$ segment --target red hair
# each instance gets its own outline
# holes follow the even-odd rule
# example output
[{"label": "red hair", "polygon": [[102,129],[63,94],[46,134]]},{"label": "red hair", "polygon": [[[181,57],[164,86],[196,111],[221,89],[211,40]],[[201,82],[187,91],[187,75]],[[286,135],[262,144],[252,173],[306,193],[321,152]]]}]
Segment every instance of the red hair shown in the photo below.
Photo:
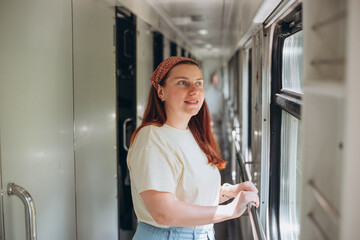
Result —
[{"label": "red hair", "polygon": [[[200,148],[204,152],[207,157],[209,164],[215,166],[219,169],[224,169],[226,166],[226,162],[222,158],[217,144],[214,138],[213,134],[211,130],[211,122],[209,110],[207,106],[205,99],[203,104],[197,115],[193,116],[190,120],[188,126]],[[164,104],[159,98],[156,91],[155,87],[151,86],[148,97],[147,104],[143,117],[142,124],[136,129],[131,138],[131,146],[137,134],[142,128],[149,125],[162,126],[164,125],[167,119]],[[164,87],[168,73],[159,84]],[[199,67],[198,65],[191,62],[181,62],[178,64],[191,64],[195,65]]]}]

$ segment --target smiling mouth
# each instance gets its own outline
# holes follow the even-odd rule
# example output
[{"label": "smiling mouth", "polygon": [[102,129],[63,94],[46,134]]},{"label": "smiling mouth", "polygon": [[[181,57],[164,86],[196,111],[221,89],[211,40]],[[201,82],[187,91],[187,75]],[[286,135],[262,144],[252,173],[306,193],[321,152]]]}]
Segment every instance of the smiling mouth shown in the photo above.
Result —
[{"label": "smiling mouth", "polygon": [[187,103],[191,103],[194,104],[199,102],[197,101],[184,101]]}]

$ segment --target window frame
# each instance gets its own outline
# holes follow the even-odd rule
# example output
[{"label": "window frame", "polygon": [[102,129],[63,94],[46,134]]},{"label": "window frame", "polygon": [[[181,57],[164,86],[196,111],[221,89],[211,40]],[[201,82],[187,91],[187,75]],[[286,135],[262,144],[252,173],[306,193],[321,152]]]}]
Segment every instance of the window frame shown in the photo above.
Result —
[{"label": "window frame", "polygon": [[276,23],[273,39],[271,62],[271,92],[270,115],[270,127],[271,131],[270,142],[270,169],[269,192],[269,233],[271,239],[280,239],[280,218],[279,214],[280,206],[280,196],[281,156],[281,128],[282,110],[284,110],[301,121],[302,94],[288,90],[282,89],[282,59],[284,42],[287,37],[297,32],[302,30],[302,5],[299,5],[285,17],[280,21]]}]

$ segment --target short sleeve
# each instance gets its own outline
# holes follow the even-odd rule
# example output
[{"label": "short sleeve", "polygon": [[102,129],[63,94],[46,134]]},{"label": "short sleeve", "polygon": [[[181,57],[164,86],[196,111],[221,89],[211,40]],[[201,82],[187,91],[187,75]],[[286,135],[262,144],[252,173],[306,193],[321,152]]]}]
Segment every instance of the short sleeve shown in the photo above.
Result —
[{"label": "short sleeve", "polygon": [[139,149],[129,152],[128,159],[128,166],[130,171],[130,175],[132,183],[136,188],[138,193],[148,190],[154,190],[173,193],[175,194],[178,181],[179,177],[181,173],[181,165],[174,155],[161,149],[157,147],[148,146],[144,146]]}]

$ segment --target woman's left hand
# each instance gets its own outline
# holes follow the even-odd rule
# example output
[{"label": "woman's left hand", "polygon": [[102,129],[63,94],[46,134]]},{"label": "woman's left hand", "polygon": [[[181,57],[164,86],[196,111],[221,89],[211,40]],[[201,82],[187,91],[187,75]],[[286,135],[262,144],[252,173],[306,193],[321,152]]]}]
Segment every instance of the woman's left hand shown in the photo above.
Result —
[{"label": "woman's left hand", "polygon": [[222,199],[226,201],[227,200],[236,197],[239,192],[242,191],[251,191],[257,193],[258,193],[258,190],[252,182],[248,181],[246,182],[241,183],[234,185],[233,185],[226,183],[222,185],[220,193],[220,197],[223,198],[228,198],[226,199]]}]

